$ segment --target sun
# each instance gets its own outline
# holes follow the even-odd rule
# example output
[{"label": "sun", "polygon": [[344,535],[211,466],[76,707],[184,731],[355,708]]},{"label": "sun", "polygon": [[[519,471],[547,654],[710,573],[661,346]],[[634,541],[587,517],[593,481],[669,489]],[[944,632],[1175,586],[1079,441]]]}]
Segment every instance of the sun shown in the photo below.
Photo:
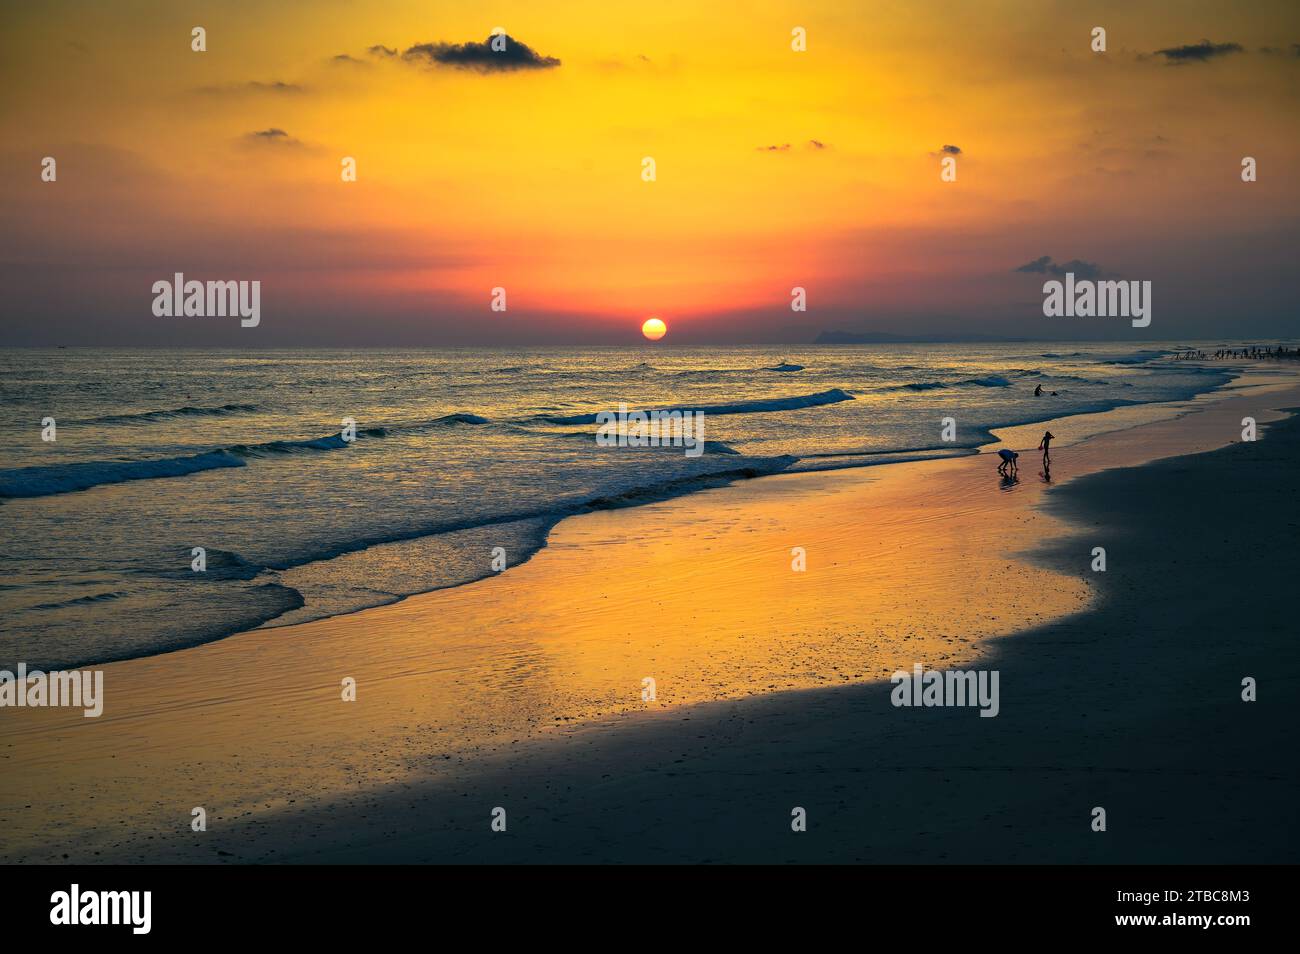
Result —
[{"label": "sun", "polygon": [[643,334],[648,340],[655,341],[660,339],[667,333],[667,327],[664,321],[657,317],[650,317],[643,324],[641,329]]}]

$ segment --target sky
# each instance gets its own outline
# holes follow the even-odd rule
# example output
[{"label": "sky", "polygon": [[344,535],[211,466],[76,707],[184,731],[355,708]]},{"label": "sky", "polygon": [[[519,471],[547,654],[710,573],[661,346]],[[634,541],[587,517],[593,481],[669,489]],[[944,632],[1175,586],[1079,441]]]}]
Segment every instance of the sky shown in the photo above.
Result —
[{"label": "sky", "polygon": [[[419,2],[376,0],[169,2],[49,0],[0,11],[0,345],[295,347],[632,344],[652,314],[669,325],[663,344],[811,342],[821,330],[1071,339],[1156,340],[1300,335],[1296,261],[1300,240],[1300,5],[1293,0],[1080,3],[1076,0],[712,2]],[[1152,282],[1152,325],[1139,330],[1124,320],[1044,317],[1042,282],[1068,270],[1082,276]],[[237,319],[155,316],[152,285],[179,272],[188,279],[260,281],[261,322],[246,329]],[[1242,157],[1257,160],[1257,182],[1242,182]],[[791,310],[793,287],[806,288],[807,311]],[[357,181],[342,181],[343,157],[355,158]],[[1093,28],[1106,29],[1106,52],[1093,51]],[[941,180],[943,157],[955,160],[956,181]],[[44,157],[56,159],[56,180],[42,181]],[[496,28],[507,36],[504,53],[487,45]],[[492,311],[493,288],[505,289],[505,311]],[[206,51],[192,50],[194,27],[205,30]]]}]

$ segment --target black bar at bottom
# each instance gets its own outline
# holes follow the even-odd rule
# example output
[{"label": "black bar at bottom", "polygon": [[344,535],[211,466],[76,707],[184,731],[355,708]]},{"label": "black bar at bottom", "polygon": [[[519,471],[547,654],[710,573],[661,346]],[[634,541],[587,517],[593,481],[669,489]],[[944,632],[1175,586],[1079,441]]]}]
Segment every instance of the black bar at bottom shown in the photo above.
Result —
[{"label": "black bar at bottom", "polygon": [[[55,940],[60,933],[79,942],[116,941],[328,940],[372,943],[377,935],[397,939],[419,929],[457,927],[469,933],[456,946],[475,939],[574,940],[576,934],[611,944],[683,940],[697,923],[703,933],[735,939],[777,931],[822,931],[832,925],[862,937],[936,940],[1013,937],[1129,936],[1185,940],[1197,935],[1229,942],[1258,931],[1277,932],[1288,922],[1294,868],[1261,866],[1003,867],[562,867],[134,867],[4,868],[6,941],[31,936]],[[119,920],[119,924],[52,923],[72,920],[74,885],[78,920]],[[144,896],[103,893],[148,892],[148,932],[144,934]]]}]

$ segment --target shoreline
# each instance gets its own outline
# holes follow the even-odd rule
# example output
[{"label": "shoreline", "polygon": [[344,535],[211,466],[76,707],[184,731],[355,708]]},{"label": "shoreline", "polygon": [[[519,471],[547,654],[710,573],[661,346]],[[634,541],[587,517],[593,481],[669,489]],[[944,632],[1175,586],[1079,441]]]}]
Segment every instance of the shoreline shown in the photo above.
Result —
[{"label": "shoreline", "polygon": [[[1108,658],[1097,650],[1097,630],[1123,619],[1133,581],[1110,578],[1096,605],[1078,617],[996,640],[989,648],[1028,711],[1015,721],[981,720],[969,709],[912,710],[918,721],[899,727],[880,725],[890,686],[877,683],[760,696],[653,716],[606,731],[587,725],[528,759],[502,759],[458,783],[426,784],[337,809],[324,844],[304,847],[311,820],[285,815],[266,827],[249,825],[226,843],[233,851],[267,835],[271,844],[248,860],[301,862],[632,863],[1074,863],[1091,864],[1294,863],[1300,854],[1300,823],[1293,810],[1300,779],[1291,759],[1300,728],[1293,684],[1300,672],[1286,608],[1267,618],[1270,640],[1224,646],[1215,625],[1236,614],[1205,593],[1134,658]],[[1199,491],[1211,491],[1255,448],[1237,445],[1079,477],[1047,504],[1071,521],[1071,535],[1039,548],[1034,559],[1077,568],[1080,554],[1070,545],[1107,509],[1114,514],[1104,541],[1120,552],[1130,544],[1154,558],[1167,547],[1135,525],[1170,483],[1205,466]],[[1261,440],[1286,440],[1285,454],[1260,488],[1273,504],[1291,503],[1287,518],[1299,518],[1287,473],[1300,459],[1300,407]],[[1262,558],[1236,565],[1230,584],[1248,580],[1272,594],[1287,581],[1285,566],[1256,580],[1274,550],[1264,542]],[[515,833],[509,841],[487,834],[488,805],[510,804]],[[1240,672],[1255,672],[1273,698],[1249,705],[1238,698]],[[787,822],[794,804],[809,812],[808,835],[793,837]],[[1107,833],[1090,830],[1091,810],[1100,804],[1110,812]],[[1185,623],[1201,625],[1200,639],[1183,639]],[[1197,542],[1220,547],[1212,531]],[[1223,674],[1225,660],[1241,665]]]},{"label": "shoreline", "polygon": [[[522,555],[502,572],[509,573],[546,549],[551,531],[561,522],[593,512],[640,507],[764,477],[875,468],[894,464],[946,460],[988,453],[1002,445],[999,434],[1065,421],[1101,420],[1103,432],[1114,429],[1105,423],[1121,411],[1156,412],[1160,409],[1216,400],[1252,374],[1275,369],[1258,361],[1247,367],[1189,366],[1186,370],[1228,375],[1228,380],[1186,397],[1162,402],[1133,404],[1102,402],[1102,409],[1081,409],[1056,417],[1047,412],[1026,422],[979,427],[979,439],[958,444],[857,454],[815,454],[797,458],[782,468],[767,467],[771,459],[738,457],[732,469],[632,489],[614,497],[597,498],[566,507],[508,515],[483,523],[446,527],[430,532],[422,531],[376,542],[352,545],[304,563],[262,568],[254,582],[287,592],[290,602],[262,620],[218,624],[200,635],[144,650],[129,649],[68,660],[25,659],[29,666],[50,669],[86,668],[163,656],[204,646],[259,629],[273,630],[352,615],[372,609],[399,604],[411,598],[481,582],[499,574],[481,570],[480,575],[412,592],[385,593],[381,580],[375,590],[386,596],[348,609],[313,608],[305,600],[302,580],[327,575],[330,564],[360,562],[391,549],[428,547],[460,534],[480,534],[493,527],[510,527],[536,539],[511,550]],[[334,576],[346,575],[346,571],[335,569]]]},{"label": "shoreline", "polygon": [[[1185,398],[1159,402],[1118,405],[1099,410],[1083,410],[1059,416],[1047,416],[1020,423],[993,425],[984,429],[989,439],[978,443],[952,446],[952,453],[941,453],[947,446],[881,451],[864,454],[822,454],[797,457],[791,468],[764,472],[744,467],[683,481],[695,485],[691,489],[671,491],[672,484],[637,489],[626,494],[628,502],[599,506],[604,500],[590,501],[566,511],[540,512],[495,522],[506,523],[537,521],[545,523],[539,544],[501,572],[506,573],[528,562],[546,549],[551,531],[563,521],[592,512],[634,508],[729,486],[745,481],[794,474],[821,473],[947,460],[996,452],[998,448],[1012,444],[1001,435],[1083,419],[1100,419],[1103,423],[1093,436],[1140,427],[1157,420],[1176,419],[1202,410],[1204,405],[1226,398],[1237,387],[1270,387],[1247,380],[1251,372],[1272,371],[1276,368],[1255,363],[1247,367],[1219,368],[1208,366],[1202,369],[1232,374],[1229,380]],[[433,593],[473,584],[497,575],[490,572],[477,578],[398,596],[390,601],[285,623],[276,621],[296,610],[285,611],[250,629],[232,631],[224,636],[154,654],[158,655],[184,650],[259,629],[274,629],[348,616]],[[406,544],[448,533],[442,530],[437,534],[387,541],[290,568],[296,570],[354,556],[372,549]],[[1184,408],[1171,414],[1116,427],[1109,425],[1118,412],[1156,412]],[[888,459],[823,467],[810,466],[816,462],[856,457]],[[105,662],[129,661],[149,656],[115,657]],[[1285,372],[1277,375],[1282,384],[1291,379]],[[462,529],[477,530],[486,525],[480,524]]]},{"label": "shoreline", "polygon": [[[189,779],[184,786],[168,774],[168,792],[159,792],[135,836],[114,844],[101,825],[88,833],[84,819],[78,827],[89,836],[77,860],[137,857],[147,829],[154,847],[143,857],[215,858],[200,844],[182,846],[188,838],[172,836],[163,848],[161,830],[150,826],[178,808],[179,789],[192,789],[189,805],[205,804],[201,794],[219,793],[236,817],[253,817],[257,825],[294,814],[297,801],[316,800],[325,803],[373,798],[411,786],[451,784],[453,779],[485,773],[501,753],[519,745],[532,753],[605,731],[628,732],[672,721],[674,717],[712,706],[747,705],[819,691],[815,686],[829,682],[824,674],[846,669],[841,682],[856,688],[877,685],[867,675],[890,671],[887,662],[905,648],[877,634],[876,643],[864,649],[858,610],[830,605],[834,591],[861,593],[841,585],[848,579],[868,588],[900,546],[909,546],[907,519],[926,519],[925,511],[950,502],[954,511],[969,492],[965,479],[992,467],[985,455],[895,466],[780,475],[627,510],[600,511],[570,520],[549,563],[561,558],[568,559],[561,581],[535,580],[534,598],[569,583],[576,564],[609,558],[600,551],[611,539],[626,543],[611,527],[680,520],[688,513],[696,531],[717,533],[718,514],[746,507],[772,522],[786,509],[827,511],[808,534],[821,549],[862,546],[855,531],[843,529],[842,507],[860,498],[879,509],[882,495],[893,504],[910,506],[916,498],[910,482],[925,481],[927,504],[894,527],[873,528],[888,544],[882,552],[861,555],[868,565],[855,575],[841,568],[829,587],[800,597],[797,586],[764,603],[762,592],[745,589],[743,575],[725,582],[760,609],[775,613],[789,600],[812,618],[813,629],[791,634],[753,636],[764,646],[746,646],[743,632],[724,642],[728,624],[704,602],[686,608],[705,618],[690,624],[712,637],[705,660],[698,639],[657,645],[659,672],[678,672],[681,683],[665,679],[659,708],[646,713],[640,701],[605,697],[564,699],[566,692],[596,684],[632,695],[639,692],[647,657],[637,655],[608,682],[600,669],[621,665],[602,642],[635,642],[631,633],[611,633],[611,623],[578,600],[546,611],[532,625],[541,628],[576,612],[589,614],[563,647],[543,647],[530,638],[503,642],[492,633],[461,636],[462,671],[443,660],[442,677],[429,665],[429,651],[444,657],[452,647],[432,646],[415,617],[424,607],[426,625],[442,614],[425,605],[435,600],[469,620],[483,620],[483,599],[504,623],[521,615],[515,597],[490,594],[490,590],[516,587],[504,577],[406,598],[399,603],[293,627],[255,630],[195,649],[111,665],[109,701],[113,703],[113,683],[123,683],[128,713],[106,715],[91,732],[54,719],[26,718],[22,731],[6,740],[4,763],[11,769],[46,772],[70,786],[65,799],[26,792],[31,804],[54,804],[51,814],[56,817],[71,809],[96,765],[110,769],[114,746],[144,744],[143,758],[132,762],[134,774],[102,797],[132,805],[164,771]],[[1017,565],[1017,581],[998,580],[997,595],[1014,605],[1016,592],[1026,593],[1023,605],[1033,609],[1033,596],[1045,587],[1061,588],[1044,609],[1046,619],[1067,618],[1087,610],[1096,601],[1085,583],[1072,584],[1066,574]],[[467,690],[463,684],[480,671],[473,669],[475,657],[503,654],[511,662],[488,672],[487,707],[473,713],[472,720],[504,731],[473,737],[468,745],[455,743],[455,712],[430,706],[424,695],[431,689],[469,692],[451,701],[484,700],[484,687]],[[974,534],[965,565],[975,577],[980,573],[980,548],[998,535],[984,535],[983,520],[1013,519],[1050,530],[1051,519],[1036,512],[1037,488],[1032,495],[999,493],[961,529]],[[989,640],[1005,635],[994,622],[982,642],[973,625],[966,639],[939,631],[962,618],[959,610],[955,620],[929,620],[906,652],[938,662],[991,653]],[[364,659],[366,645],[375,638],[394,640],[406,648],[390,660],[370,661],[372,677],[359,676],[361,699],[383,695],[379,705],[340,714],[341,705],[324,675]],[[1110,432],[1105,471],[1163,448],[1158,431],[1164,431],[1170,447],[1189,445],[1182,417],[1123,432]],[[1222,404],[1253,400],[1240,395],[1216,402],[1196,415],[1203,425],[1190,445],[1225,443],[1224,423],[1237,411]],[[9,771],[0,806],[6,829],[31,834],[32,817],[17,803],[25,794]],[[274,645],[279,635],[296,631],[303,634],[305,655],[342,653],[347,660],[328,660],[305,673],[285,668],[290,663],[304,667],[286,648]],[[950,579],[909,569],[889,583],[913,596],[952,585]],[[372,761],[368,770],[319,771],[315,790],[294,783],[314,760]],[[664,550],[644,565],[662,567],[665,585],[690,585],[691,566],[674,566]],[[916,624],[917,609],[903,600],[883,627]],[[247,775],[250,768],[271,779],[237,793],[221,791]],[[16,853],[21,860],[35,860],[43,853],[26,837],[27,849]],[[1062,475],[1069,469],[1075,444],[1058,451]],[[14,739],[21,739],[23,750],[45,746],[50,751],[13,756]],[[212,689],[226,677],[238,691],[232,698]],[[576,730],[542,728],[544,718],[555,712],[558,726],[582,726]],[[58,767],[60,753],[81,767],[71,775]],[[949,538],[935,556],[952,561],[951,548],[960,544]],[[716,662],[718,670],[691,681],[691,671]],[[648,532],[633,548],[654,550],[653,533]],[[1142,441],[1116,439],[1113,434],[1145,431]],[[806,657],[792,679],[788,663],[798,653]],[[547,680],[543,693],[534,694],[528,679]],[[1205,418],[1217,410],[1221,422],[1207,429]],[[536,560],[519,567],[533,566],[530,576],[552,572],[538,569]],[[641,611],[653,619],[655,612],[653,599]],[[828,498],[840,498],[842,505],[819,507]],[[279,720],[289,720],[278,732],[266,726]],[[789,569],[781,566],[782,576],[763,581],[770,587],[773,579],[789,578]],[[1107,441],[1105,434],[1079,444]],[[753,542],[736,535],[734,544]],[[936,498],[934,489],[950,489]],[[625,598],[631,590],[614,590]],[[262,858],[285,856],[275,851]]]}]

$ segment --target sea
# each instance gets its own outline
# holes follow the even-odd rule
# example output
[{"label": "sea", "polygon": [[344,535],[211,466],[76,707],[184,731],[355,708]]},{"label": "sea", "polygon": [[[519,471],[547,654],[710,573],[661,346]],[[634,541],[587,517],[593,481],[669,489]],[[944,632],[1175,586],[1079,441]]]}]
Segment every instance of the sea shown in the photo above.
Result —
[{"label": "sea", "polygon": [[[1127,406],[1185,400],[1223,386],[1232,374],[1173,359],[1178,345],[1054,344],[1013,344],[479,349],[244,351],[53,349],[0,351],[0,669],[80,666],[183,649],[257,627],[281,626],[355,611],[508,571],[544,548],[549,529],[566,516],[603,508],[625,507],[774,473],[839,468],[975,453],[996,428]],[[704,412],[705,450],[696,457],[675,446],[600,446],[594,416],[623,404],[632,410],[684,409]]]}]

